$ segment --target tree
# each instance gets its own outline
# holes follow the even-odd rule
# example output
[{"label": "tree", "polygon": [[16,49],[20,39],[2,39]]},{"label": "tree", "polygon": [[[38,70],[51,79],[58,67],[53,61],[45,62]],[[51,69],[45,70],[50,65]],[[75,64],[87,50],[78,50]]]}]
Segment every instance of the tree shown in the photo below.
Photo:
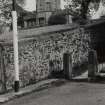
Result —
[{"label": "tree", "polygon": [[[96,4],[94,3],[98,4],[98,8],[99,6],[99,2],[102,0],[82,0],[81,5],[81,12],[80,13],[82,14],[80,14],[82,18],[87,19],[87,14],[89,14],[89,12],[90,10],[89,11],[89,5],[91,3],[92,3]],[[97,8],[95,8],[95,6],[92,8],[90,8],[91,9],[93,9],[93,8],[96,9],[97,10]]]},{"label": "tree", "polygon": [[10,11],[11,12],[10,4],[10,0],[0,0],[0,25],[6,24],[10,23],[11,19],[10,17],[11,17]]},{"label": "tree", "polygon": [[[0,0],[0,25],[1,27],[6,26],[11,26],[12,21],[12,17],[11,13],[12,9],[12,0]],[[16,3],[20,5],[25,5],[25,0],[16,0]]]},{"label": "tree", "polygon": [[[89,7],[90,3],[94,3],[99,4],[99,2],[102,0],[65,0],[68,4],[66,8],[73,12],[75,14],[77,15],[75,16],[78,16],[83,19],[87,19],[87,14],[89,14],[89,10],[90,12]],[[91,9],[93,9],[92,7]],[[95,7],[94,9],[96,9]]]},{"label": "tree", "polygon": [[53,25],[62,24],[66,24],[67,20],[65,15],[59,14],[54,14],[50,16],[48,22],[49,25]]},{"label": "tree", "polygon": [[26,2],[25,1],[27,0],[17,0],[17,3],[23,6],[24,6]]}]

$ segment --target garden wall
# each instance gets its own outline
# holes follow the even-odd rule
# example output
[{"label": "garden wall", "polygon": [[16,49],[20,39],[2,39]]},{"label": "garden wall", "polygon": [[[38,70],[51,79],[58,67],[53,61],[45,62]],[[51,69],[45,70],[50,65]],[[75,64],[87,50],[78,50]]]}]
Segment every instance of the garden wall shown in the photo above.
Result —
[{"label": "garden wall", "polygon": [[[19,40],[19,59],[20,77],[20,86],[22,87],[27,85],[31,83],[34,83],[40,80],[44,79],[48,77],[50,73],[49,66],[49,61],[55,59],[59,61],[61,69],[63,69],[63,54],[67,51],[69,51],[72,55],[72,60],[73,66],[77,64],[81,64],[83,62],[87,61],[88,52],[89,48],[89,34],[85,33],[84,29],[82,28],[74,27],[76,28],[71,28],[63,30],[53,31],[54,32],[49,32],[35,36],[22,39]],[[13,50],[13,45],[11,41],[9,42],[6,41],[6,40],[1,42],[1,45],[3,48],[2,52],[4,61],[4,67],[6,77],[5,82],[6,82],[6,86],[8,89],[13,87],[14,79],[14,69]]]}]

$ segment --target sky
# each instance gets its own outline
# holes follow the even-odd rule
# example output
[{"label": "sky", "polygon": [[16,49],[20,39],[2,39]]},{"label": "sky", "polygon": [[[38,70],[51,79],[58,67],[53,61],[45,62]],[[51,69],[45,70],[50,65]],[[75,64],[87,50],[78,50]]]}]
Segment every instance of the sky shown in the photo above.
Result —
[{"label": "sky", "polygon": [[36,10],[36,4],[35,0],[26,0],[26,4],[25,9],[29,11],[32,11]]},{"label": "sky", "polygon": [[[25,9],[29,11],[33,11],[36,10],[36,4],[35,0],[26,0],[26,4]],[[62,0],[61,1],[61,8],[63,9],[65,4],[66,3]]]},{"label": "sky", "polygon": [[97,19],[104,15],[105,17],[105,7],[101,1],[99,7],[99,8],[97,12],[92,16],[92,19]]}]

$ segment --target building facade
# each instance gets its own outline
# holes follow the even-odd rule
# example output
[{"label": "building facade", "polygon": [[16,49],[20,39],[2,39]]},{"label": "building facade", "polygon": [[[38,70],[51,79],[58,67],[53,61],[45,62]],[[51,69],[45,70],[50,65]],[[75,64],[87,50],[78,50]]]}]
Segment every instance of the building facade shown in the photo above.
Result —
[{"label": "building facade", "polygon": [[55,11],[62,8],[60,8],[61,3],[60,0],[36,0],[36,8],[37,12],[50,11]]},{"label": "building facade", "polygon": [[23,24],[24,28],[36,26],[43,26],[48,24],[48,20],[52,13],[56,12],[56,11],[61,9],[61,2],[60,1],[62,0],[36,0],[36,11],[34,12],[29,14],[29,13],[24,16],[23,15],[24,26]]}]

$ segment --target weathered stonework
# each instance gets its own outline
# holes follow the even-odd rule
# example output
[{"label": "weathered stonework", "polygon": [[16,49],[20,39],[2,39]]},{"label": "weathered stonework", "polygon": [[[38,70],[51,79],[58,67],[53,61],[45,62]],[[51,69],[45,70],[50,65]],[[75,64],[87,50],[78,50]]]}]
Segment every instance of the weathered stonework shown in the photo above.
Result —
[{"label": "weathered stonework", "polygon": [[[72,55],[72,61],[73,65],[78,64],[79,64],[82,62],[87,61],[87,57],[89,48],[88,43],[89,45],[89,35],[84,32],[84,29],[79,28],[75,28],[75,29],[55,32],[51,33],[47,33],[43,35],[37,36],[30,39],[28,38],[27,40],[27,38],[21,41],[19,41],[19,59],[20,77],[20,83],[21,87],[48,77],[50,73],[49,66],[49,61],[52,60],[52,61],[56,59],[57,60],[58,60],[60,65],[60,69],[63,69],[63,54],[67,51],[69,51]],[[5,61],[6,77],[6,84],[8,88],[11,88],[13,86],[14,78],[14,67],[13,62],[14,64],[13,51],[13,45],[10,43],[5,43],[7,44],[2,43],[2,44],[4,48],[3,52]]]}]

